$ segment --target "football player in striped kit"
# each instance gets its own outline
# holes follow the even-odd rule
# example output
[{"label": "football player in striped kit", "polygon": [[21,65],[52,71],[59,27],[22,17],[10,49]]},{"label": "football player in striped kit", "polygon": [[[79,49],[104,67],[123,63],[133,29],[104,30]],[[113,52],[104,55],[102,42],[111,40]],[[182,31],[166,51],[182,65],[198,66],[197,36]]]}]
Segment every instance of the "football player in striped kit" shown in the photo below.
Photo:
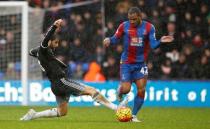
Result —
[{"label": "football player in striped kit", "polygon": [[124,22],[120,24],[115,34],[111,37],[109,37],[105,38],[103,43],[105,47],[116,44],[119,40],[121,37],[123,40],[123,45],[124,49],[121,56],[120,69],[120,77],[121,83],[118,89],[118,96],[117,96],[119,101],[123,99],[122,98],[123,94],[127,94],[130,91],[132,82],[136,83],[137,89],[137,94],[134,99],[134,104],[132,112],[133,116],[132,122],[140,122],[137,118],[136,116],[138,112],[142,106],[144,101],[146,82],[147,84],[148,70],[146,63],[148,54],[150,48],[154,49],[158,48],[161,44],[173,42],[173,37],[171,36],[162,36],[160,40],[156,40],[155,33],[155,26],[150,23],[144,20],[142,20],[141,15],[141,10],[137,7],[131,7],[128,12],[128,18],[129,20]]}]

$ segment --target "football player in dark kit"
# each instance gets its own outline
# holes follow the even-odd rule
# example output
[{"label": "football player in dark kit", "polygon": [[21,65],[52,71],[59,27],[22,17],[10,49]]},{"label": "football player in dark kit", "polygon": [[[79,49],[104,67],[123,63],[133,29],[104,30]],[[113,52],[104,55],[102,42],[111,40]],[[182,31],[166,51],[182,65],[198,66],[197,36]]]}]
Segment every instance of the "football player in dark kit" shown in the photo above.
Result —
[{"label": "football player in dark kit", "polygon": [[25,121],[39,118],[48,117],[58,117],[65,116],[67,113],[68,107],[68,103],[70,95],[74,95],[78,96],[83,95],[88,95],[92,97],[92,99],[105,106],[113,110],[118,110],[116,109],[120,106],[124,106],[126,105],[128,100],[126,99],[121,103],[118,106],[110,102],[103,96],[94,88],[78,82],[68,79],[65,73],[65,68],[67,68],[67,66],[62,62],[56,59],[53,51],[59,44],[59,40],[54,33],[55,32],[61,28],[62,23],[62,19],[60,19],[55,21],[48,31],[43,41],[42,41],[40,46],[34,49],[30,50],[29,55],[30,55],[38,59],[38,62],[43,72],[44,71],[45,72],[51,83],[51,89],[54,94],[56,98],[56,101],[58,105],[57,108],[54,108],[39,112],[34,111],[36,110],[31,109],[21,118],[19,119]]}]

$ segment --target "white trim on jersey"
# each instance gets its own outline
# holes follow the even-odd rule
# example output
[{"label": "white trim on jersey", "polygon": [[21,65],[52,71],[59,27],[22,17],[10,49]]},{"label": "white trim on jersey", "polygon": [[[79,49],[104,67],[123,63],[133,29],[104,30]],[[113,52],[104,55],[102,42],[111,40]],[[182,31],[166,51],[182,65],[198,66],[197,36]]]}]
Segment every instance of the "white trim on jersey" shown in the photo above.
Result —
[{"label": "white trim on jersey", "polygon": [[[84,87],[81,83],[75,84],[77,83],[71,82],[69,81],[64,78],[62,78],[60,79],[62,83],[68,86],[78,90],[81,91],[85,90],[84,89]],[[79,84],[79,85],[78,86],[78,84]]]},{"label": "white trim on jersey", "polygon": [[43,46],[41,41],[41,47],[45,49],[49,47],[48,46],[46,47]]}]

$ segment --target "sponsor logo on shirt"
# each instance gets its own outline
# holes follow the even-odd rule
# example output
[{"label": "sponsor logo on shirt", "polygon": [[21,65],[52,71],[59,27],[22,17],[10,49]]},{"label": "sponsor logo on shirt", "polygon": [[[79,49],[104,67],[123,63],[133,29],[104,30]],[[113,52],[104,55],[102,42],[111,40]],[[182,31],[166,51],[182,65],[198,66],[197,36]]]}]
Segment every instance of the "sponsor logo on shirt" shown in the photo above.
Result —
[{"label": "sponsor logo on shirt", "polygon": [[141,37],[131,37],[131,46],[143,46],[143,41]]}]

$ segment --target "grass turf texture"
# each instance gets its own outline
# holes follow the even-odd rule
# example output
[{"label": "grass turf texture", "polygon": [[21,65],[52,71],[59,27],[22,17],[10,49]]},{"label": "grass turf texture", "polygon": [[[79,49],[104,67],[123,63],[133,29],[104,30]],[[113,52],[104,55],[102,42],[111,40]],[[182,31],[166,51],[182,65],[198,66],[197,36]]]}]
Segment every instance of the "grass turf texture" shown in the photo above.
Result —
[{"label": "grass turf texture", "polygon": [[[60,118],[44,118],[31,121],[27,121],[25,122],[19,121],[19,118],[27,112],[30,107],[12,106],[0,106],[0,129],[210,129],[210,108],[152,108],[144,107],[138,117],[144,122],[138,123],[130,123],[132,122],[127,123],[117,122],[114,112],[108,109],[101,107],[69,107],[69,111],[67,116]],[[37,111],[43,110],[52,107],[32,107]]]}]

